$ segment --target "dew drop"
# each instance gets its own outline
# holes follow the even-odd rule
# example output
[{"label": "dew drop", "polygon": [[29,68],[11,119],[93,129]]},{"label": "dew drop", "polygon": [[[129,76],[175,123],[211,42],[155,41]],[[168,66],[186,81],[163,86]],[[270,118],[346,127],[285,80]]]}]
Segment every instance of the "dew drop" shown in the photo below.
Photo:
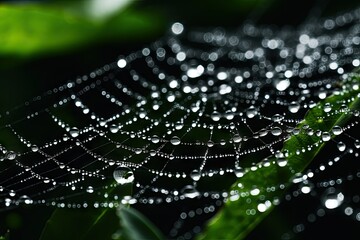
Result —
[{"label": "dew drop", "polygon": [[13,151],[9,151],[6,155],[6,158],[9,160],[14,160],[16,158],[17,154]]},{"label": "dew drop", "polygon": [[243,177],[245,172],[243,168],[239,166],[236,166],[234,170],[235,176],[239,178]]},{"label": "dew drop", "polygon": [[277,136],[281,135],[282,131],[283,130],[279,127],[275,127],[271,129],[271,131],[272,135]]},{"label": "dew drop", "polygon": [[13,197],[17,194],[16,193],[14,190],[10,190],[9,192],[9,196],[12,197]]},{"label": "dew drop", "polygon": [[113,133],[117,133],[119,129],[118,125],[116,124],[111,124],[110,128],[110,132]]},{"label": "dew drop", "polygon": [[119,166],[114,170],[113,175],[114,178],[117,183],[123,185],[123,184],[132,183],[134,180],[134,176],[133,172],[130,168],[123,166]]},{"label": "dew drop", "polygon": [[278,91],[285,91],[290,85],[290,81],[288,79],[285,79],[278,81],[275,86]]},{"label": "dew drop", "polygon": [[288,108],[291,113],[296,113],[298,112],[300,108],[300,104],[298,102],[294,101],[293,101],[289,104]]},{"label": "dew drop", "polygon": [[360,142],[357,138],[354,143],[354,144],[356,148],[360,148]]},{"label": "dew drop", "polygon": [[312,188],[312,185],[306,182],[305,182],[301,185],[300,189],[303,194],[307,194],[311,192]]},{"label": "dew drop", "polygon": [[326,113],[331,111],[332,107],[331,107],[330,103],[325,103],[324,107],[323,108],[324,112],[326,112]]},{"label": "dew drop", "polygon": [[322,132],[321,137],[321,139],[325,142],[329,141],[331,138],[331,134],[328,132]]},{"label": "dew drop", "polygon": [[74,138],[78,136],[79,136],[79,129],[75,127],[74,127],[70,129],[69,134],[72,136],[70,137],[74,137]]},{"label": "dew drop", "polygon": [[342,152],[345,151],[346,147],[346,144],[343,142],[341,141],[337,143],[337,146],[338,150]]},{"label": "dew drop", "polygon": [[276,159],[276,161],[278,165],[278,166],[282,167],[286,166],[288,162],[287,158],[283,157],[280,157]]},{"label": "dew drop", "polygon": [[242,142],[241,141],[242,139],[240,135],[239,134],[235,134],[233,137],[233,141],[236,143]]},{"label": "dew drop", "polygon": [[91,193],[95,192],[94,191],[93,187],[92,186],[88,186],[86,190],[86,192]]},{"label": "dew drop", "polygon": [[200,196],[200,194],[193,185],[187,185],[183,188],[182,188],[181,192],[185,197],[190,198],[194,198]]},{"label": "dew drop", "polygon": [[156,143],[154,144],[159,143],[160,139],[157,135],[153,135],[151,139],[152,143]]},{"label": "dew drop", "polygon": [[332,129],[333,134],[335,135],[339,135],[343,132],[341,127],[339,126],[334,126]]},{"label": "dew drop", "polygon": [[32,145],[31,148],[32,153],[33,152],[37,152],[39,149],[37,145]]},{"label": "dew drop", "polygon": [[171,144],[175,145],[179,145],[181,142],[180,138],[177,136],[173,136],[170,140]]},{"label": "dew drop", "polygon": [[194,181],[198,181],[201,177],[201,172],[198,170],[197,169],[193,170],[190,174],[190,176]]},{"label": "dew drop", "polygon": [[255,186],[252,186],[254,187],[250,190],[250,194],[253,196],[255,196],[259,194],[260,193],[260,189]]},{"label": "dew drop", "polygon": [[339,191],[332,187],[328,188],[330,189],[327,189],[322,197],[322,204],[328,209],[334,209],[338,207],[342,204],[344,200],[344,196],[342,192]]},{"label": "dew drop", "polygon": [[283,120],[284,118],[285,117],[279,114],[274,114],[276,115],[273,115],[271,119],[273,120],[271,121],[278,122],[279,122]]},{"label": "dew drop", "polygon": [[212,116],[210,116],[213,121],[219,121],[221,117],[221,114],[219,112],[215,111],[210,115]]},{"label": "dew drop", "polygon": [[246,115],[248,118],[252,118],[256,116],[257,114],[257,110],[254,106],[250,106],[246,111]]}]

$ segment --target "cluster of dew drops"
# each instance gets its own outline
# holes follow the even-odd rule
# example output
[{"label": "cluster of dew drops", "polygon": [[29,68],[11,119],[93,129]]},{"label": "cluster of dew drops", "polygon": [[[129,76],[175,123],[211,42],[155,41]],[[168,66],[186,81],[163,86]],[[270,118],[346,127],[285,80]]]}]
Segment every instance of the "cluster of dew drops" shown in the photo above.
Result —
[{"label": "cluster of dew drops", "polygon": [[[184,200],[209,199],[211,203],[181,213],[169,235],[181,239],[190,239],[202,229],[198,225],[185,232],[180,230],[187,219],[215,212],[225,201],[236,201],[241,193],[230,192],[225,188],[221,191],[211,189],[211,184],[203,189],[199,186],[202,180],[207,180],[232,177],[240,178],[270,164],[276,164],[283,168],[287,166],[286,153],[281,152],[282,143],[291,137],[302,132],[319,137],[319,142],[329,142],[337,146],[330,158],[318,162],[304,173],[296,173],[292,183],[298,186],[284,198],[289,201],[300,195],[307,195],[325,189],[321,207],[308,215],[308,224],[324,214],[324,210],[337,209],[346,203],[344,214],[360,221],[360,211],[352,206],[360,201],[359,195],[349,196],[338,190],[337,186],[360,178],[360,172],[355,168],[344,177],[312,183],[316,176],[341,163],[347,157],[357,158],[360,143],[353,131],[357,127],[359,112],[346,106],[355,99],[345,99],[339,110],[326,103],[322,108],[325,117],[341,112],[352,116],[354,120],[343,126],[334,126],[331,131],[325,132],[305,126],[297,128],[307,112],[329,96],[359,90],[359,77],[352,71],[360,65],[360,10],[356,9],[338,16],[304,24],[295,29],[284,29],[247,23],[233,31],[216,28],[209,30],[188,30],[179,22],[174,23],[166,36],[139,50],[131,53],[86,75],[77,78],[34,98],[17,109],[7,112],[0,119],[11,119],[12,114],[22,108],[30,109],[33,105],[41,103],[42,108],[20,118],[2,122],[1,130],[10,132],[25,147],[15,151],[7,142],[1,142],[1,175],[8,176],[6,172],[13,172],[12,177],[0,178],[0,203],[4,206],[16,206],[24,203],[74,208],[93,207],[115,207],[121,204],[170,204]],[[18,127],[38,119],[45,119],[56,127],[56,133],[51,140],[33,142],[26,137],[31,130]],[[279,198],[261,202],[256,209],[248,209],[248,215],[260,214],[279,202]],[[74,108],[79,117],[79,124],[70,124],[59,112]],[[110,189],[131,183],[134,189],[131,195],[114,194]],[[277,157],[274,163],[258,158],[249,163],[242,160],[258,153]],[[102,107],[87,103],[88,96],[106,103],[107,115],[102,113]],[[80,156],[73,156],[64,162],[60,158],[75,149],[85,152]],[[295,152],[299,155],[310,150],[313,146],[303,146]],[[248,194],[255,196],[264,194],[254,187]],[[71,195],[83,195],[85,200],[72,200]],[[294,232],[300,232],[305,228],[304,224],[296,226]],[[101,200],[91,201],[93,195],[101,196]],[[104,145],[112,147],[106,153],[102,149]],[[53,169],[42,170],[50,162]],[[268,187],[282,188],[288,183]],[[85,155],[87,160],[80,162],[79,158]],[[48,173],[59,169],[58,175]],[[35,154],[35,160],[25,161]],[[109,183],[105,180],[116,180]],[[111,154],[120,151],[118,155]]]}]

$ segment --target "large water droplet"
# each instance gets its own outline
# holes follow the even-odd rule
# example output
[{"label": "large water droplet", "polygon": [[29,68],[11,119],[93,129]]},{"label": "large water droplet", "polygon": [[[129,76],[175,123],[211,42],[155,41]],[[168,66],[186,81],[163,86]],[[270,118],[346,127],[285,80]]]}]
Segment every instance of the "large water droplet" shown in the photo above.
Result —
[{"label": "large water droplet", "polygon": [[212,116],[210,116],[213,121],[219,121],[221,117],[221,114],[219,112],[215,111],[210,115]]},{"label": "large water droplet", "polygon": [[336,125],[336,127],[335,125],[332,129],[333,134],[335,135],[339,135],[343,132],[341,127]]},{"label": "large water droplet", "polygon": [[198,181],[201,177],[201,172],[198,170],[197,169],[193,170],[190,174],[190,176],[194,181]]},{"label": "large water droplet", "polygon": [[193,185],[186,185],[181,191],[181,192],[185,197],[190,198],[194,198],[200,196],[200,194]]},{"label": "large water droplet", "polygon": [[17,154],[13,151],[9,151],[6,155],[6,158],[9,160],[14,160],[16,158]]},{"label": "large water droplet", "polygon": [[257,114],[257,110],[254,106],[250,106],[246,111],[246,115],[248,118],[252,118],[256,116]]},{"label": "large water droplet", "polygon": [[327,189],[322,197],[322,202],[325,207],[329,209],[334,209],[338,207],[342,204],[344,200],[344,196],[343,193],[332,187],[328,188],[330,189]]},{"label": "large water droplet", "polygon": [[271,129],[271,131],[272,135],[277,136],[281,135],[282,131],[283,130],[279,127],[275,127]]},{"label": "large water droplet", "polygon": [[239,166],[236,166],[234,170],[235,176],[239,178],[243,177],[245,172],[243,168]]},{"label": "large water droplet", "polygon": [[321,139],[325,142],[329,141],[331,138],[331,134],[328,132],[322,132],[321,137]]},{"label": "large water droplet", "polygon": [[31,148],[32,152],[37,152],[39,149],[37,145],[32,145]]},{"label": "large water droplet", "polygon": [[288,108],[291,113],[296,113],[298,112],[300,108],[300,104],[298,102],[294,101],[293,101],[289,104]]},{"label": "large water droplet", "polygon": [[69,134],[72,136],[70,137],[74,137],[74,138],[78,136],[79,136],[79,129],[75,127],[74,127],[70,129]]},{"label": "large water droplet", "polygon": [[271,121],[278,122],[279,122],[283,120],[284,118],[285,117],[279,114],[274,114],[276,115],[273,115],[271,119],[273,120]]},{"label": "large water droplet", "polygon": [[119,126],[116,124],[111,124],[110,128],[110,132],[113,133],[117,133],[119,129]]},{"label": "large water droplet", "polygon": [[326,113],[331,111],[332,107],[331,107],[330,103],[325,103],[324,107],[323,108],[324,112],[326,112]]},{"label": "large water droplet", "polygon": [[177,136],[173,136],[170,140],[171,144],[175,145],[179,145],[181,142],[180,138]]},{"label": "large water droplet", "polygon": [[117,183],[123,185],[123,184],[132,183],[134,180],[134,176],[133,172],[130,168],[123,166],[119,166],[114,170],[113,175],[114,178]]},{"label": "large water droplet", "polygon": [[337,146],[338,150],[342,152],[345,151],[346,147],[346,144],[343,142],[341,141],[337,143]]},{"label": "large water droplet", "polygon": [[278,166],[282,167],[286,166],[288,162],[287,158],[283,157],[280,157],[276,159],[276,161],[278,165]]},{"label": "large water droplet", "polygon": [[88,186],[86,190],[86,192],[91,193],[95,192],[94,191],[93,187],[92,186]]},{"label": "large water droplet", "polygon": [[160,139],[157,135],[153,135],[151,139],[152,142],[156,144],[157,143],[161,140]]},{"label": "large water droplet", "polygon": [[288,79],[284,79],[279,81],[278,81],[275,86],[277,90],[282,91],[286,90],[290,85],[290,81]]}]

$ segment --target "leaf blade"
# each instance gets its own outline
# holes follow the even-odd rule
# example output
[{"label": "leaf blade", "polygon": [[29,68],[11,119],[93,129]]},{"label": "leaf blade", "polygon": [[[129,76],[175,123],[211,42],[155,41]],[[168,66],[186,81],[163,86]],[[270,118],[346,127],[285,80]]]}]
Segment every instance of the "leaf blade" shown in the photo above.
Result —
[{"label": "leaf blade", "polygon": [[[287,167],[281,167],[275,164],[265,167],[260,168],[256,171],[246,170],[252,174],[246,174],[231,187],[230,191],[238,191],[238,195],[233,195],[235,199],[226,202],[224,207],[208,223],[204,232],[196,237],[198,239],[206,239],[210,237],[217,239],[244,239],[256,226],[260,222],[270,213],[274,206],[263,200],[259,201],[259,195],[263,199],[274,199],[283,194],[287,186],[291,184],[292,177],[298,172],[302,172],[321,150],[326,145],[325,141],[320,141],[320,136],[311,136],[301,131],[299,134],[291,136],[284,144],[282,150],[289,152]],[[333,95],[325,99],[319,103],[312,109],[307,112],[303,121],[298,124],[297,128],[301,129],[305,125],[311,128],[320,130],[323,132],[330,132],[335,125],[344,126],[351,116],[350,111],[356,111],[360,110],[359,88],[352,89],[352,83],[359,83],[360,79],[359,75],[354,74],[345,81],[348,86],[338,95]],[[336,113],[326,117],[322,107],[327,103],[331,103],[334,109],[339,109]],[[279,186],[274,191],[266,192],[265,186]],[[261,194],[251,194],[255,186],[258,188]],[[299,153],[296,150],[310,147],[311,150]],[[344,111],[339,110],[343,107],[345,101],[348,109]],[[274,157],[269,162],[275,162]],[[281,183],[288,183],[286,186]],[[223,229],[229,230],[224,232]],[[263,213],[256,213],[259,211]]]}]

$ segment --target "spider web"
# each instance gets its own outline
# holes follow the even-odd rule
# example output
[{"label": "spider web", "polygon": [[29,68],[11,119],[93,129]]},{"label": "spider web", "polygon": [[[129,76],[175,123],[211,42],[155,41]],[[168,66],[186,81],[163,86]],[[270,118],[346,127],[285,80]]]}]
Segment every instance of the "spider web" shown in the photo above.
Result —
[{"label": "spider web", "polygon": [[[172,238],[189,239],[202,230],[198,220],[210,218],[231,196],[228,189],[237,179],[256,170],[260,162],[270,156],[278,156],[285,140],[301,131],[306,131],[310,134],[322,134],[315,129],[300,130],[295,127],[303,119],[306,112],[327,96],[360,87],[350,80],[354,69],[360,65],[360,9],[334,17],[305,24],[294,30],[283,30],[272,27],[258,26],[248,23],[233,31],[217,28],[209,30],[187,30],[182,23],[174,23],[166,36],[141,49],[93,71],[46,92],[1,115],[1,139],[0,186],[0,204],[4,208],[25,204],[54,206],[63,208],[116,207],[121,203],[137,206],[182,206],[167,235]],[[358,150],[360,143],[357,137],[359,112],[342,110],[354,117],[345,127],[335,127],[329,135],[338,135],[328,143],[328,152],[315,160],[305,173],[298,174],[293,187],[283,200],[293,202],[304,197],[323,195],[319,208],[310,210],[304,221],[284,235],[284,240],[303,231],[306,225],[314,222],[330,209],[340,209],[345,216],[360,222],[359,193],[348,190],[359,182]],[[329,114],[340,110],[325,106],[324,111]],[[133,194],[123,195],[130,183]],[[286,166],[286,161],[278,161],[279,166]],[[277,204],[280,197],[269,204]],[[255,214],[262,212],[260,207]]]}]

